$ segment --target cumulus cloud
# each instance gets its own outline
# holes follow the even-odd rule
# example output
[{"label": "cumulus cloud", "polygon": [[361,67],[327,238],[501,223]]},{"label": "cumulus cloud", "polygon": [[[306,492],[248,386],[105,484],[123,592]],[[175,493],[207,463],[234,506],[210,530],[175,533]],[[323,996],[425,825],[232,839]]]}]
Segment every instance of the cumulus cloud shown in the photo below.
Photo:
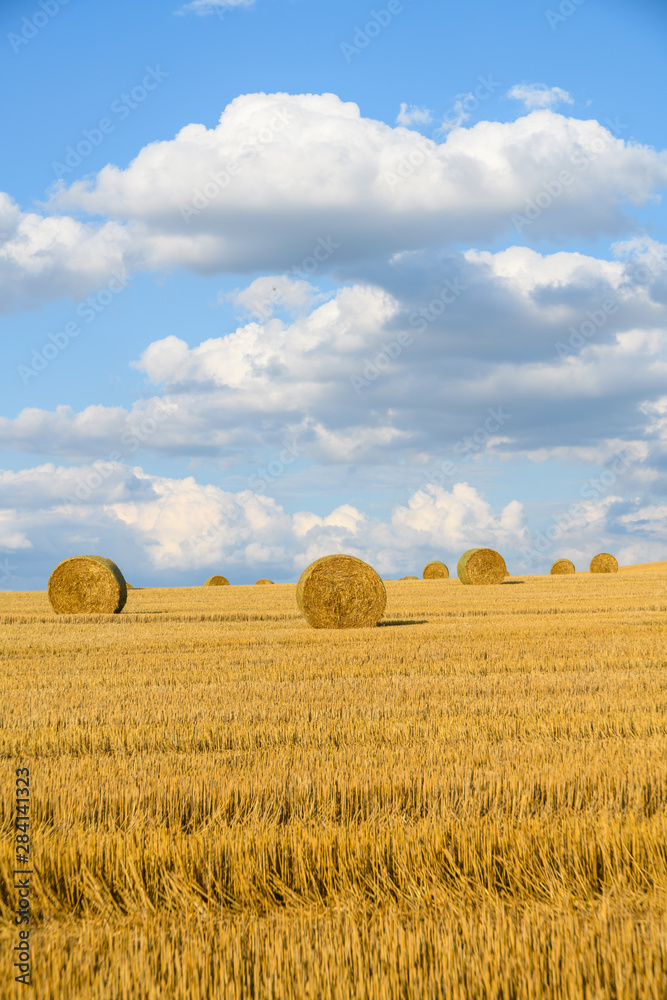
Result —
[{"label": "cumulus cloud", "polygon": [[123,226],[115,222],[108,222],[101,225],[85,224],[65,215],[43,216],[37,213],[24,213],[7,194],[0,192],[0,310],[15,308],[32,309],[47,301],[67,295],[77,299],[107,284],[111,277],[124,278],[134,263],[129,235]]},{"label": "cumulus cloud", "polygon": [[[216,273],[287,274],[290,281],[310,281],[315,270],[322,274],[401,252],[461,242],[480,243],[519,230],[524,238],[597,238],[602,234],[626,235],[634,228],[626,207],[644,204],[667,182],[667,153],[620,140],[598,122],[564,117],[549,109],[535,110],[511,123],[481,121],[470,128],[454,127],[443,142],[436,142],[413,130],[362,117],[358,106],[330,94],[256,94],[238,96],[225,108],[216,127],[188,123],[173,139],[148,143],[125,169],[113,164],[67,187],[62,181],[55,185],[46,206],[51,215],[23,211],[6,195],[0,195],[0,309],[40,303],[66,294],[77,299],[107,283],[114,274],[185,269],[204,275]],[[569,171],[572,181],[550,195],[563,170]],[[536,198],[541,206],[537,215],[526,216]],[[68,213],[88,213],[92,221],[81,221]]]},{"label": "cumulus cloud", "polygon": [[512,214],[523,211],[527,201],[576,159],[575,179],[558,198],[558,212],[543,212],[532,224],[531,235],[597,237],[601,232],[623,234],[631,226],[622,206],[646,203],[667,180],[667,154],[617,139],[597,121],[566,118],[549,110],[535,111],[511,123],[481,121],[469,129],[457,128],[440,144],[406,128],[361,117],[358,106],[330,94],[293,95],[283,93],[240,95],[226,107],[215,129],[190,123],[171,140],[154,142],[143,148],[126,170],[109,164],[96,175],[55,191],[50,205],[59,211],[75,209],[124,222],[147,268],[168,269],[179,265],[202,273],[264,271],[282,273],[313,252],[317,239],[334,240],[331,254],[321,263],[323,268],[445,242],[487,240],[509,232]]},{"label": "cumulus cloud", "polygon": [[429,124],[432,120],[432,112],[428,108],[412,105],[402,102],[396,120],[397,123],[407,127],[413,124]]},{"label": "cumulus cloud", "polygon": [[559,87],[548,87],[544,84],[519,84],[512,87],[508,92],[508,97],[521,101],[527,111],[547,108],[551,109],[563,103],[573,104],[574,100],[568,92]]},{"label": "cumulus cloud", "polygon": [[[3,581],[5,589],[44,588],[53,565],[68,554],[90,551],[112,552],[129,581],[166,585],[200,582],[203,574],[214,566],[226,565],[234,582],[249,582],[259,574],[278,580],[294,580],[308,563],[324,554],[347,552],[372,564],[383,576],[414,572],[436,555],[453,567],[463,549],[477,544],[502,550],[511,573],[548,571],[553,552],[541,545],[545,533],[528,529],[524,507],[517,499],[496,509],[468,482],[456,482],[449,491],[436,485],[411,497],[405,505],[396,506],[386,518],[371,516],[346,503],[321,516],[305,510],[290,514],[272,498],[247,490],[234,493],[213,485],[200,484],[192,477],[177,479],[147,474],[142,468],[118,463],[103,463],[71,468],[47,464],[18,472],[0,471],[0,568],[11,560],[10,578]],[[570,558],[582,569],[593,552],[605,548],[619,553],[621,561],[667,558],[667,507],[623,502],[615,492],[584,504],[578,520],[557,538],[558,555]]]},{"label": "cumulus cloud", "polygon": [[224,300],[233,302],[238,309],[258,319],[268,319],[275,311],[281,311],[290,315],[302,314],[316,303],[328,299],[329,295],[321,293],[317,287],[303,279],[291,279],[286,275],[260,276],[244,289],[238,289],[224,296]]},{"label": "cumulus cloud", "polygon": [[191,476],[181,480],[149,475],[141,469],[113,462],[68,469],[51,463],[18,472],[0,472],[0,549],[12,549],[15,563],[21,549],[30,549],[33,570],[38,564],[47,575],[50,557],[43,554],[78,551],[93,543],[105,551],[124,552],[128,577],[142,573],[142,566],[152,579],[165,572],[194,573],[220,563],[241,574],[261,569],[292,580],[313,559],[332,552],[348,552],[368,561],[382,573],[396,572],[409,559],[426,558],[435,545],[438,551],[457,549],[468,532],[486,544],[505,545],[521,540],[525,533],[520,505],[515,502],[498,512],[468,484],[457,484],[451,493],[436,488],[428,510],[397,508],[388,522],[365,514],[347,503],[323,517],[304,510],[290,515],[273,499],[248,490],[232,493],[215,486],[198,484]]},{"label": "cumulus cloud", "polygon": [[[604,261],[578,253],[541,254],[520,246],[493,253],[475,250],[462,253],[403,252],[384,265],[368,269],[368,282],[343,287],[307,312],[301,308],[315,289],[287,282],[283,288],[297,316],[247,322],[228,334],[191,345],[172,334],[152,342],[133,364],[157,389],[152,397],[126,408],[93,406],[76,413],[64,405],[52,412],[29,407],[13,418],[0,418],[0,442],[7,448],[87,459],[118,452],[126,459],[129,446],[173,456],[208,457],[229,463],[249,448],[268,454],[296,440],[306,462],[384,464],[399,455],[410,464],[452,451],[471,461],[485,453],[536,460],[562,453],[583,461],[606,456],[613,441],[644,442],[646,464],[658,463],[665,446],[658,401],[664,397],[667,306],[660,293],[666,269],[663,253],[653,249],[651,271],[644,263],[646,247],[635,246],[632,255]],[[240,307],[259,310],[268,286],[262,279],[233,294]],[[489,416],[500,406],[509,418]]]}]

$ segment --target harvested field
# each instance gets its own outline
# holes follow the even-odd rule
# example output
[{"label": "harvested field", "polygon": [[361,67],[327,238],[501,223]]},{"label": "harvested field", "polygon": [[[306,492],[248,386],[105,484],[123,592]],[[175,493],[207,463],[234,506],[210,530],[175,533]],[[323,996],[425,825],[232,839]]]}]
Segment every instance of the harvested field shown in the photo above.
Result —
[{"label": "harvested field", "polygon": [[210,997],[268,1000],[510,1000],[661,1000],[667,987],[667,562],[601,573],[517,577],[493,587],[466,587],[458,580],[393,582],[377,628],[313,630],[297,610],[295,585],[227,587],[224,603],[211,587],[130,590],[120,615],[56,615],[45,593],[0,594],[0,746],[6,783],[0,802],[0,915],[5,967],[0,995],[10,997],[10,951],[15,942],[13,769],[30,767],[33,861],[31,945],[34,975],[31,997],[76,1000],[203,1000]]}]

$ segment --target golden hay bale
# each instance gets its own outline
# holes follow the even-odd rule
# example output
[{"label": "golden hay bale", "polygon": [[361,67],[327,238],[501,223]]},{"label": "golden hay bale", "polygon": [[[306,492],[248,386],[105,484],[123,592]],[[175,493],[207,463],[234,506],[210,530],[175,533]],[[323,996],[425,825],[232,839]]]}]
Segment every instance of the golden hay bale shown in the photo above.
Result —
[{"label": "golden hay bale", "polygon": [[569,559],[562,558],[555,561],[551,567],[550,574],[554,575],[571,574],[575,573],[575,566]]},{"label": "golden hay bale", "polygon": [[128,590],[130,589],[134,589],[133,585],[129,584],[131,583],[126,582],[126,586]]},{"label": "golden hay bale", "polygon": [[398,578],[402,581],[403,580],[419,580],[419,577],[415,576],[406,576],[402,578]]},{"label": "golden hay bale", "polygon": [[262,579],[257,580],[255,584],[255,585],[259,585],[272,584],[274,582],[269,579],[265,578],[260,578]]},{"label": "golden hay bale", "polygon": [[445,579],[449,578],[449,571],[447,566],[443,562],[435,560],[430,562],[424,567],[423,574],[423,579]]},{"label": "golden hay bale", "polygon": [[224,576],[216,575],[209,578],[205,581],[204,586],[228,586],[229,582]]},{"label": "golden hay bale", "polygon": [[608,553],[599,553],[592,558],[590,565],[590,573],[614,573],[618,572],[618,563],[615,557]]},{"label": "golden hay bale", "polygon": [[468,585],[500,584],[508,573],[503,557],[497,552],[488,548],[474,548],[466,551],[460,558],[457,565],[457,574],[462,583]]},{"label": "golden hay bale", "polygon": [[55,612],[71,614],[83,613],[104,614],[119,613],[125,605],[127,598],[127,586],[122,574],[117,565],[109,559],[94,554],[68,558],[56,566],[48,580],[48,598]]},{"label": "golden hay bale", "polygon": [[299,610],[314,628],[354,628],[375,626],[382,615],[386,605],[386,589],[380,577],[372,567],[356,557],[340,554],[319,557],[302,572],[297,585],[296,597]]}]

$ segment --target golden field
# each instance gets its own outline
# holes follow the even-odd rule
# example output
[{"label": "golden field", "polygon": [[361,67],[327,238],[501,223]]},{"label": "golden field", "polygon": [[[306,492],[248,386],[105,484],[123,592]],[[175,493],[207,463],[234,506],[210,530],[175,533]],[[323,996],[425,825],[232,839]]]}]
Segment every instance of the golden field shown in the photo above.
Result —
[{"label": "golden field", "polygon": [[[314,630],[297,613],[294,585],[131,590],[120,616],[57,616],[43,593],[0,594],[0,753],[4,759],[0,825],[0,913],[4,960],[0,995],[73,1000],[203,1000],[207,998],[294,1000],[524,1000],[665,1000],[667,986],[667,563],[654,563],[606,575],[516,577],[497,587],[464,587],[456,580],[389,582],[386,615],[376,629]],[[15,987],[9,954],[15,941],[13,876],[14,768],[30,766],[31,790],[33,987]]]}]

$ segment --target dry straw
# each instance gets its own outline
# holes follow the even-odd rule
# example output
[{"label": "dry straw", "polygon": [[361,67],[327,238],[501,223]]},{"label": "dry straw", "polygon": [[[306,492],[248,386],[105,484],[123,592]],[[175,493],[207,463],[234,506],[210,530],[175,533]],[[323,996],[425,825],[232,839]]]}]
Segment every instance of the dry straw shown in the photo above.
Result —
[{"label": "dry straw", "polygon": [[257,580],[255,584],[256,585],[274,584],[273,583],[273,581],[269,579],[265,578],[260,578],[262,579]]},{"label": "dry straw", "polygon": [[229,582],[224,576],[216,575],[209,578],[205,581],[204,586],[228,586]]},{"label": "dry straw", "polygon": [[317,559],[304,570],[298,582],[296,596],[299,610],[314,628],[354,628],[375,626],[382,615],[386,605],[386,589],[380,577],[373,568],[358,558],[338,553]]},{"label": "dry straw", "polygon": [[402,578],[398,578],[402,581],[407,580],[419,580],[419,577],[415,576],[406,576]]},{"label": "dry straw", "polygon": [[590,565],[590,573],[614,573],[618,572],[618,563],[616,559],[612,554],[606,553],[599,553],[592,558]]},{"label": "dry straw", "polygon": [[460,557],[457,567],[457,574],[462,583],[468,585],[480,585],[501,583],[509,575],[503,557],[497,552],[488,548],[475,548],[467,551]]},{"label": "dry straw", "polygon": [[552,575],[575,574],[575,566],[569,559],[562,558],[555,561],[551,567],[550,574]]},{"label": "dry straw", "polygon": [[424,567],[423,574],[423,579],[445,579],[449,578],[449,571],[447,566],[443,562],[435,560],[430,562]]},{"label": "dry straw", "polygon": [[119,613],[125,605],[127,598],[127,586],[119,567],[109,559],[94,554],[68,558],[56,566],[48,580],[48,598],[55,612],[70,614],[85,613],[104,614]]}]

